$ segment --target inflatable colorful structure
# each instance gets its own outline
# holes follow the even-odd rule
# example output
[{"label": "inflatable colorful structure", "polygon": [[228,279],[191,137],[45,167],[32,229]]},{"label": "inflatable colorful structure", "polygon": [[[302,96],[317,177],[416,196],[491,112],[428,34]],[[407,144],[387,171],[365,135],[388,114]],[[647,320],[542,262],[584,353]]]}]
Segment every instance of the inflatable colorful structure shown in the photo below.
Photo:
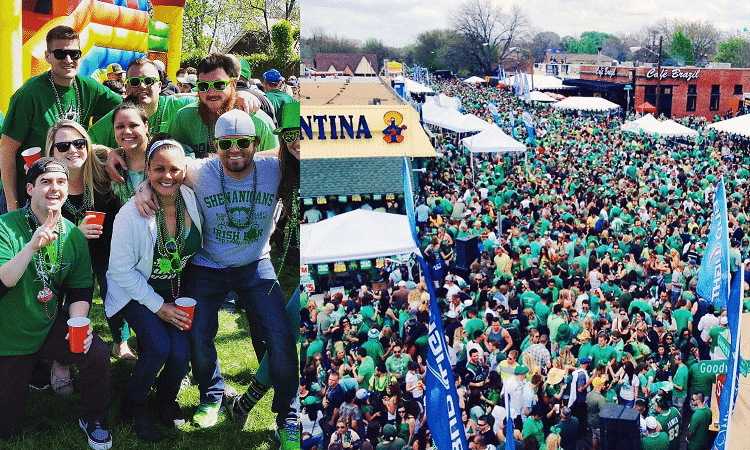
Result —
[{"label": "inflatable colorful structure", "polygon": [[180,66],[184,0],[152,0],[154,18],[149,18],[147,0],[0,0],[0,10],[5,15],[0,22],[0,61],[10,61],[10,76],[0,79],[0,111],[6,111],[12,94],[25,80],[46,70],[49,66],[44,57],[46,46],[45,37],[50,28],[64,23],[79,32],[83,54],[80,71],[81,75],[88,76],[98,69],[107,67],[110,63],[119,63],[124,69],[133,58],[146,55],[153,60],[160,60],[165,64],[167,73],[172,75]]}]

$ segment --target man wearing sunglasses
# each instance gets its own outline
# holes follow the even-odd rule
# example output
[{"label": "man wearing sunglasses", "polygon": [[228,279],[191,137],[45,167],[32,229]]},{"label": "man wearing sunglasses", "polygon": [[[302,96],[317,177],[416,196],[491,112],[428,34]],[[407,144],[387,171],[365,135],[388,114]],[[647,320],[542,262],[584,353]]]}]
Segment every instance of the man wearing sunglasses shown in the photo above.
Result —
[{"label": "man wearing sunglasses", "polygon": [[[162,85],[157,68],[152,61],[144,57],[140,57],[131,61],[127,67],[125,82],[126,96],[137,96],[145,110],[149,119],[149,134],[152,136],[159,132],[166,131],[167,126],[179,109],[195,102],[195,96],[159,96]],[[89,131],[92,142],[112,148],[119,147],[115,139],[111,111],[94,124]]]},{"label": "man wearing sunglasses", "polygon": [[[26,176],[24,185],[31,198],[28,207],[0,216],[0,362],[0,439],[7,439],[21,433],[32,371],[36,362],[41,359],[65,360],[77,365],[81,382],[80,400],[77,410],[79,426],[86,432],[90,448],[103,450],[112,447],[112,439],[105,425],[110,385],[110,362],[108,348],[89,325],[81,353],[72,353],[69,342],[67,320],[71,317],[88,317],[93,293],[92,269],[86,239],[75,225],[61,216],[61,210],[68,196],[68,169],[62,161],[44,156],[32,164]],[[58,305],[58,294],[64,291],[66,309]]]},{"label": "man wearing sunglasses", "polygon": [[28,80],[17,90],[11,99],[6,119],[3,126],[0,148],[0,169],[8,212],[20,208],[26,203],[26,190],[23,182],[25,171],[23,158],[19,155],[22,151],[31,147],[44,147],[48,128],[60,119],[69,119],[74,120],[87,128],[91,119],[101,117],[114,109],[121,102],[122,98],[91,77],[82,77],[78,75],[82,55],[77,31],[67,26],[61,25],[53,28],[47,33],[45,59],[51,65],[50,70]]},{"label": "man wearing sunglasses", "polygon": [[[213,134],[214,126],[219,116],[235,107],[238,97],[236,88],[240,69],[229,55],[218,53],[212,53],[201,60],[197,66],[197,86],[199,103],[189,105],[178,111],[169,125],[167,132],[176,140],[192,150],[197,158],[204,158],[217,151]],[[260,140],[257,151],[269,150],[278,147],[278,142],[271,132],[275,127],[273,120],[261,110],[257,110],[251,114],[261,121],[258,125],[258,136]],[[250,93],[242,93],[247,97],[254,98]]]},{"label": "man wearing sunglasses", "polygon": [[[261,139],[258,132],[262,120],[237,110],[230,110],[218,118],[214,127],[215,145],[219,153],[218,158],[202,159],[189,162],[185,183],[194,189],[204,218],[202,247],[185,269],[184,277],[197,301],[191,333],[193,375],[200,389],[200,404],[193,420],[199,427],[210,427],[216,423],[226,385],[221,375],[214,339],[218,330],[218,312],[229,291],[234,291],[243,302],[252,334],[257,358],[268,355],[274,391],[272,411],[277,414],[277,427],[282,450],[299,448],[299,420],[290,404],[297,394],[298,374],[294,332],[290,330],[284,299],[271,262],[269,238],[274,229],[275,213],[278,202],[276,196],[281,177],[278,157],[267,154],[256,154]],[[137,189],[135,202],[142,216],[152,215],[156,207],[145,180]],[[246,404],[242,409],[247,412],[252,407]]]}]

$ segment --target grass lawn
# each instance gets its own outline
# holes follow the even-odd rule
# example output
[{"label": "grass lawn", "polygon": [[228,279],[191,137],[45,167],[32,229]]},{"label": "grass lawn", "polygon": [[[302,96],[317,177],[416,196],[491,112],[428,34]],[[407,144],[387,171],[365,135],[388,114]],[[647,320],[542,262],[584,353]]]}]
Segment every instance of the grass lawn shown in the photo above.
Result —
[{"label": "grass lawn", "polygon": [[[243,430],[220,414],[219,422],[216,426],[205,430],[188,425],[180,429],[168,430],[160,426],[164,439],[158,444],[146,444],[137,438],[130,427],[119,424],[119,401],[125,386],[129,380],[132,368],[130,364],[112,359],[111,389],[108,421],[115,449],[233,449],[278,449],[278,443],[274,437],[275,415],[270,411],[273,389],[268,393],[254,409],[246,426]],[[23,434],[6,442],[0,441],[0,449],[54,450],[87,449],[88,445],[84,433],[78,428],[76,407],[81,386],[74,367],[72,369],[75,391],[70,397],[60,397],[49,389],[42,391],[31,391],[25,414]],[[247,322],[244,316],[221,311],[219,333],[215,340],[221,364],[221,370],[225,380],[240,392],[244,391],[258,365],[250,340]],[[110,333],[106,322],[101,298],[96,294],[90,315],[95,332],[111,347],[112,343]],[[288,301],[299,281],[298,265],[296,261],[286,261],[280,278],[285,297]],[[191,385],[181,390],[178,399],[186,419],[190,419],[197,408],[199,395],[197,385]],[[272,251],[273,262],[278,271],[279,254]],[[136,348],[135,338],[131,338],[130,347]]]}]

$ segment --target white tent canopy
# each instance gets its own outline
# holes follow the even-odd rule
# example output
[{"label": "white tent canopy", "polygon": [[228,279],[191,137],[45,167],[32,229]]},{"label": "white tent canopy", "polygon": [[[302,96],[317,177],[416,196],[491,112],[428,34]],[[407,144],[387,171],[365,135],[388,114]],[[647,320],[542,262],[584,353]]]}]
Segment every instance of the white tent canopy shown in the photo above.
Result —
[{"label": "white tent canopy", "polygon": [[300,225],[301,245],[300,264],[309,264],[368,259],[394,255],[420,253],[413,240],[408,216],[357,209],[313,224],[304,224]]},{"label": "white tent canopy", "polygon": [[426,103],[422,105],[422,117],[424,122],[433,125],[460,133],[473,132],[483,131],[492,125],[473,115],[468,114],[463,115],[454,109],[448,108],[441,108],[433,103]]},{"label": "white tent canopy", "polygon": [[[563,85],[563,81],[560,79],[553,76],[545,75],[533,75],[533,81],[529,74],[525,74],[531,88],[531,84],[533,84],[533,90],[553,90],[568,89],[573,87]],[[515,75],[508,77],[508,85],[514,86]],[[524,76],[522,75],[519,79],[519,83],[524,83]]]},{"label": "white tent canopy", "polygon": [[542,92],[535,90],[530,92],[530,99],[531,101],[540,102],[552,103],[557,101],[557,100]]},{"label": "white tent canopy", "polygon": [[750,115],[744,115],[711,124],[709,127],[719,132],[725,132],[731,134],[742,135],[740,136],[750,137]]},{"label": "white tent canopy", "polygon": [[[450,108],[458,110],[460,105],[459,104],[459,100],[456,98],[447,96],[447,95],[441,93],[437,96],[438,98],[439,106],[443,108]],[[429,96],[425,98],[427,103],[436,103],[436,96]]]},{"label": "white tent canopy", "polygon": [[414,81],[410,79],[406,78],[407,79],[403,79],[406,91],[412,93],[433,93],[434,91],[430,88]]},{"label": "white tent canopy", "polygon": [[698,137],[698,132],[675,122],[671,120],[659,121],[652,114],[648,114],[638,119],[626,123],[621,126],[622,130],[634,133],[639,133],[642,131],[649,134],[657,133],[661,136],[666,137]]},{"label": "white tent canopy", "polygon": [[464,80],[463,81],[463,82],[469,84],[473,84],[482,83],[486,81],[485,79],[475,76],[473,76]]},{"label": "white tent canopy", "polygon": [[594,111],[606,111],[618,109],[620,106],[603,98],[597,97],[569,97],[560,101],[553,105],[555,108],[571,110]]},{"label": "white tent canopy", "polygon": [[492,126],[486,130],[473,136],[462,139],[463,145],[467,147],[472,153],[513,152],[522,152],[526,150],[526,146],[506,134],[498,126]]}]

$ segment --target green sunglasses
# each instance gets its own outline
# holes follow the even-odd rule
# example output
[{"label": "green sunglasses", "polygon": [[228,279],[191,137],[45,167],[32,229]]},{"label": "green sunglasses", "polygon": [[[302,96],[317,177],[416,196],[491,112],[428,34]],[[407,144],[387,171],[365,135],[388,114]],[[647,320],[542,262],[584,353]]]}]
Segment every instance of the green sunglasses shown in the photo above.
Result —
[{"label": "green sunglasses", "polygon": [[283,141],[284,141],[289,144],[295,143],[294,142],[298,139],[299,139],[301,130],[299,129],[292,129],[288,130],[284,130],[280,135]]},{"label": "green sunglasses", "polygon": [[206,92],[212,87],[216,92],[222,91],[226,88],[227,84],[231,83],[235,78],[230,78],[227,80],[205,81],[201,81],[197,82],[197,90],[200,92]]},{"label": "green sunglasses", "polygon": [[158,79],[154,77],[131,77],[126,79],[125,83],[134,88],[139,87],[142,83],[146,86],[152,86]]},{"label": "green sunglasses", "polygon": [[243,150],[249,149],[253,141],[254,140],[246,137],[232,139],[230,138],[224,138],[216,139],[217,147],[224,151],[229,151],[233,145],[236,145],[238,149]]}]

